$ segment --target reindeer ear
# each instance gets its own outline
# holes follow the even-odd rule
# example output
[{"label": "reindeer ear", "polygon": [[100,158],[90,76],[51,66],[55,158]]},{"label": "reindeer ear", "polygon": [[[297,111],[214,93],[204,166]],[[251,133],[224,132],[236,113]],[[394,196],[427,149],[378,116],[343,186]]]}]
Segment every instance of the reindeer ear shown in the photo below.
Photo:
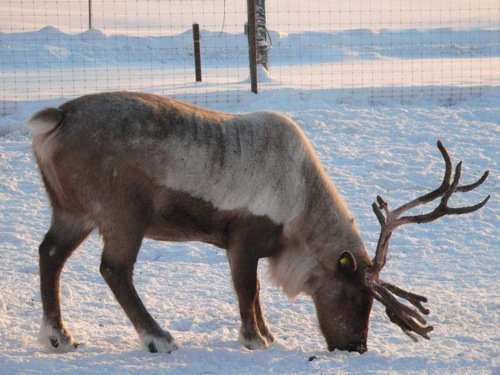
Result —
[{"label": "reindeer ear", "polygon": [[357,269],[357,264],[356,260],[351,252],[347,251],[344,251],[339,258],[338,263],[340,271],[341,270],[347,272],[355,272]]}]

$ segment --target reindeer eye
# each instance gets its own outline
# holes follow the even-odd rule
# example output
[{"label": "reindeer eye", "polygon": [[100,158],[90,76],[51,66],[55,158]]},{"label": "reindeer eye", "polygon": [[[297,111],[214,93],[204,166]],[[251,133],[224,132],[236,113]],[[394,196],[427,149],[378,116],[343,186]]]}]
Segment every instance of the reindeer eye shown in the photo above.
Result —
[{"label": "reindeer eye", "polygon": [[349,257],[346,256],[342,257],[339,261],[339,262],[341,266],[346,268],[350,265],[350,261]]},{"label": "reindeer eye", "polygon": [[351,252],[345,251],[340,257],[338,263],[339,261],[339,267],[343,270],[345,271],[352,272],[356,271],[357,266],[356,261]]}]

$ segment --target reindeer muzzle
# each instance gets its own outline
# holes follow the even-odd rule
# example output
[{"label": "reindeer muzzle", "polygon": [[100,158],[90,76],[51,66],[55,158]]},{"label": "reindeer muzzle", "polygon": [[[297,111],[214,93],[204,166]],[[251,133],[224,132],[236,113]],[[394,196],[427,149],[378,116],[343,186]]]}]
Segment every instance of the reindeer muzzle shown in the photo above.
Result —
[{"label": "reindeer muzzle", "polygon": [[368,349],[367,348],[367,344],[366,340],[365,340],[361,342],[357,342],[349,344],[344,347],[330,347],[327,349],[331,352],[335,350],[336,349],[344,351],[353,352],[357,352],[361,354],[365,353]]}]

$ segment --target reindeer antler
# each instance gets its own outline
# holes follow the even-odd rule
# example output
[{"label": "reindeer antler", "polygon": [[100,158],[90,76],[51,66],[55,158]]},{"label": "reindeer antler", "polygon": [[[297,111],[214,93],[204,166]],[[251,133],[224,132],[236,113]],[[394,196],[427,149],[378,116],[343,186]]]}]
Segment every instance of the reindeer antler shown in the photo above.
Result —
[{"label": "reindeer antler", "polygon": [[[427,298],[404,290],[398,287],[380,280],[379,275],[387,260],[389,240],[394,229],[402,225],[412,223],[427,223],[446,215],[458,215],[470,213],[480,209],[488,202],[490,195],[481,202],[471,206],[455,208],[447,206],[449,199],[456,192],[466,192],[474,189],[483,183],[487,178],[489,171],[485,172],[479,180],[472,184],[459,186],[462,162],[457,163],[452,183],[450,183],[452,168],[451,160],[446,149],[439,140],[437,145],[444,159],[446,168],[442,183],[438,188],[401,206],[393,211],[389,210],[388,204],[378,195],[377,202],[372,204],[372,208],[381,226],[381,231],[372,265],[367,273],[367,283],[376,299],[386,306],[386,312],[391,321],[396,324],[409,336],[416,342],[418,338],[411,333],[415,333],[429,340],[428,333],[433,330],[433,326],[427,326],[425,320],[420,313],[427,315],[430,311],[423,307],[422,303],[427,302]],[[431,202],[442,196],[440,203],[430,213],[411,216],[400,217],[403,213],[415,207]],[[405,299],[417,308],[419,312],[400,302],[395,296]]]}]

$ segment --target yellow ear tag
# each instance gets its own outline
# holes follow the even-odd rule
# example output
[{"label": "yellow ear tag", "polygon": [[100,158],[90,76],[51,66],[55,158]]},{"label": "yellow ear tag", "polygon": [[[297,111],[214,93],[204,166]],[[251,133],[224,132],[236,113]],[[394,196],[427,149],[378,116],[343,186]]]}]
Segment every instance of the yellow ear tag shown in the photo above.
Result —
[{"label": "yellow ear tag", "polygon": [[350,261],[348,257],[342,257],[339,261],[339,262],[341,266],[345,267],[349,265],[350,265]]}]

